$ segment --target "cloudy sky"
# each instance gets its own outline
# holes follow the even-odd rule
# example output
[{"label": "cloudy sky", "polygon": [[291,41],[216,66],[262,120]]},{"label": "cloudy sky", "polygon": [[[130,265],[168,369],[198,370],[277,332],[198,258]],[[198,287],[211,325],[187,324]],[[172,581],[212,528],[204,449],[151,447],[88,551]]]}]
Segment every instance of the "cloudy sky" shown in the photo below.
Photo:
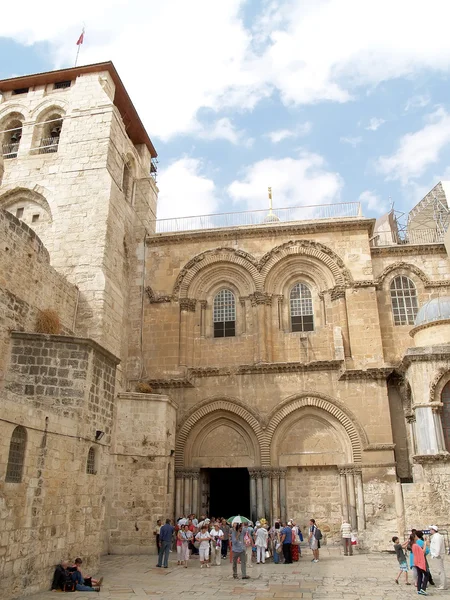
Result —
[{"label": "cloudy sky", "polygon": [[377,216],[393,202],[397,210],[408,210],[441,179],[450,178],[450,2],[446,0],[208,0],[82,0],[70,3],[53,0],[22,1],[20,15],[13,1],[4,5],[0,22],[0,79],[74,65],[77,39],[84,23],[86,30],[79,65],[112,59],[159,153],[160,217],[266,208],[268,186],[272,186],[275,207],[361,200],[366,216]]}]

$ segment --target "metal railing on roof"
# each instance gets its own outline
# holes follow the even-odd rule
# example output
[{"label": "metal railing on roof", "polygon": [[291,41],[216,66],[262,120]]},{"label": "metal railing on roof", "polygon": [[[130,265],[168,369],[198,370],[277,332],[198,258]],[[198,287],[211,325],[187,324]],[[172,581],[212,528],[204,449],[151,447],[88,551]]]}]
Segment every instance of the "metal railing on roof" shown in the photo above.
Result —
[{"label": "metal railing on roof", "polygon": [[414,245],[438,243],[443,243],[444,239],[444,235],[442,232],[435,229],[413,229],[411,230],[402,232],[402,234],[391,230],[379,231],[371,238],[370,243],[371,247],[380,247],[402,245]]},{"label": "metal railing on roof", "polygon": [[160,219],[153,222],[155,233],[164,233],[233,227],[263,226],[300,221],[352,218],[362,217],[360,202],[343,203],[305,206],[273,209],[272,211],[266,210],[259,210],[205,215],[165,219]]}]

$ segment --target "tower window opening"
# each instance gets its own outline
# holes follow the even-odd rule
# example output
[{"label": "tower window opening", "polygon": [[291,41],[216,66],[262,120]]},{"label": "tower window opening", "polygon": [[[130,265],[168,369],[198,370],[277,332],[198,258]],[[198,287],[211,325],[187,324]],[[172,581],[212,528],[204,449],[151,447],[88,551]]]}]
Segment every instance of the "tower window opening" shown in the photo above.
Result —
[{"label": "tower window opening", "polygon": [[70,80],[68,81],[55,82],[53,89],[66,89],[71,87],[71,81]]},{"label": "tower window opening", "polygon": [[22,207],[16,209],[16,217],[19,219],[23,218],[24,210],[24,208]]},{"label": "tower window opening", "polygon": [[15,95],[25,94],[28,93],[29,89],[28,87],[24,88],[18,88],[13,90],[12,94]]}]

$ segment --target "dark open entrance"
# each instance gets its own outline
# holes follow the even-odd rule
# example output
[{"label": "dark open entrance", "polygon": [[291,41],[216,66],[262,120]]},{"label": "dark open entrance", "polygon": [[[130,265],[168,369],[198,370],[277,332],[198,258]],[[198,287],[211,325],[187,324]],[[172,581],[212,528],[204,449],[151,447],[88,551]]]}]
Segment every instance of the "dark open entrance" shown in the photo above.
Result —
[{"label": "dark open entrance", "polygon": [[210,477],[210,499],[209,516],[228,518],[238,514],[249,517],[250,511],[250,486],[249,473],[247,468],[219,468],[215,469],[208,469]]}]

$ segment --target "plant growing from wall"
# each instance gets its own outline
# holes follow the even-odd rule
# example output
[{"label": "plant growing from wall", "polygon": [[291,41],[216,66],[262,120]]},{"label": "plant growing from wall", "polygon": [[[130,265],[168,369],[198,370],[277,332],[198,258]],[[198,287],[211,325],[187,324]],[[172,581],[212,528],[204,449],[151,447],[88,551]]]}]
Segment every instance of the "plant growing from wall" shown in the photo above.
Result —
[{"label": "plant growing from wall", "polygon": [[144,393],[149,394],[153,392],[153,390],[151,386],[148,383],[144,382],[139,382],[136,386],[136,392],[140,393]]},{"label": "plant growing from wall", "polygon": [[59,334],[61,331],[61,324],[60,319],[58,314],[55,310],[51,309],[45,309],[38,312],[36,319],[35,326],[35,333],[54,334]]}]

